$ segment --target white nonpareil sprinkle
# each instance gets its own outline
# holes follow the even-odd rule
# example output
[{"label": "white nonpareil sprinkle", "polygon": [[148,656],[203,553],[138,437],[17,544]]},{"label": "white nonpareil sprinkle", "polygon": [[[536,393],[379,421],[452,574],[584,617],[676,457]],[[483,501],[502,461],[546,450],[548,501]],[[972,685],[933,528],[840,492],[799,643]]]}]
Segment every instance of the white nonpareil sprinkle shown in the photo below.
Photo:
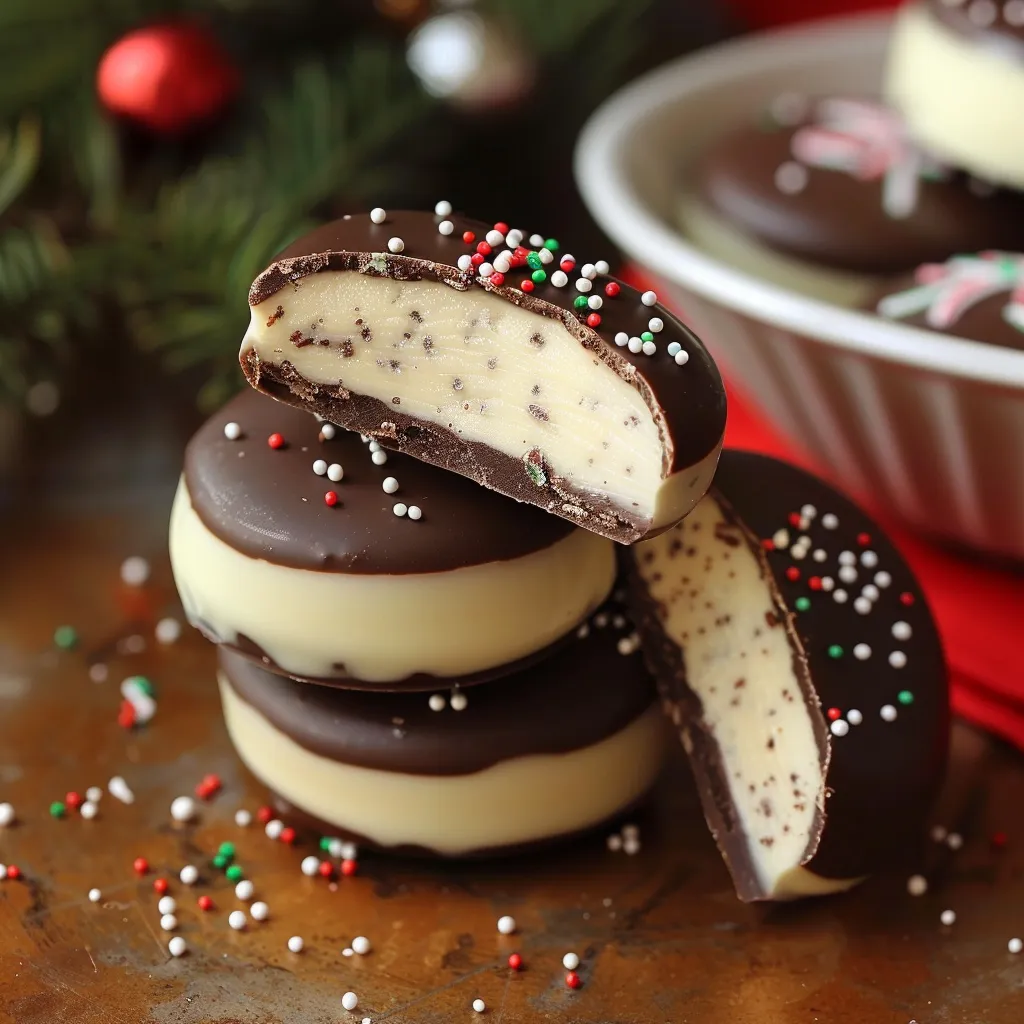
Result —
[{"label": "white nonpareil sprinkle", "polygon": [[895,639],[902,641],[908,640],[912,635],[912,630],[909,624],[903,621],[897,621],[892,627],[892,634]]},{"label": "white nonpareil sprinkle", "polygon": [[929,835],[933,842],[940,843],[946,839],[948,832],[946,828],[941,824],[937,824],[931,828]]},{"label": "white nonpareil sprinkle", "polygon": [[88,820],[92,820],[98,812],[98,806],[96,803],[87,800],[79,807],[79,813],[82,818]]},{"label": "white nonpareil sprinkle", "polygon": [[885,704],[880,709],[880,717],[885,721],[890,723],[896,720],[898,713],[896,707],[890,704]]},{"label": "white nonpareil sprinkle", "polygon": [[0,863],[0,881],[6,879],[7,875],[7,868],[5,864]]},{"label": "white nonpareil sprinkle", "polygon": [[320,861],[319,858],[313,855],[308,855],[301,861],[300,868],[302,874],[308,877],[313,877],[318,874]]},{"label": "white nonpareil sprinkle", "polygon": [[177,918],[172,913],[167,913],[162,916],[160,922],[161,929],[165,931],[172,931],[176,930],[178,923]]},{"label": "white nonpareil sprinkle", "polygon": [[867,614],[871,611],[872,603],[865,597],[860,596],[854,600],[854,609],[860,614]]},{"label": "white nonpareil sprinkle", "polygon": [[576,280],[575,285],[577,290],[582,293],[588,293],[593,289],[593,284],[591,280],[587,278],[581,277]]},{"label": "white nonpareil sprinkle", "polygon": [[408,511],[408,506],[404,503],[398,502],[393,505],[393,513],[398,517],[404,517]]},{"label": "white nonpareil sprinkle", "polygon": [[617,852],[622,849],[623,839],[621,835],[617,833],[613,833],[606,838],[606,847],[612,852]]},{"label": "white nonpareil sprinkle", "polygon": [[158,902],[158,910],[161,915],[169,915],[174,913],[178,907],[175,899],[168,895],[164,895]]},{"label": "white nonpareil sprinkle", "polygon": [[173,957],[182,957],[187,951],[187,944],[184,938],[180,936],[174,936],[168,944],[168,950]]},{"label": "white nonpareil sprinkle", "polygon": [[154,631],[154,635],[157,642],[164,645],[168,645],[174,643],[180,638],[182,630],[180,622],[176,619],[172,617],[166,617],[159,620],[156,625]]},{"label": "white nonpareil sprinkle", "polygon": [[924,896],[928,889],[928,880],[922,875],[916,874],[909,877],[907,883],[907,890],[910,895],[916,897]]},{"label": "white nonpareil sprinkle", "polygon": [[236,422],[232,421],[225,424],[223,431],[225,438],[233,441],[239,439],[242,433],[240,425]]},{"label": "white nonpareil sprinkle", "polygon": [[350,1011],[354,1010],[358,1005],[358,997],[355,993],[350,991],[344,994],[341,1001],[343,1008]]},{"label": "white nonpareil sprinkle", "polygon": [[668,355],[674,358],[682,349],[681,343],[674,341],[668,344],[666,351]]},{"label": "white nonpareil sprinkle", "polygon": [[438,225],[438,233],[444,236],[449,236],[453,234],[454,230],[454,224],[449,220],[442,220]]},{"label": "white nonpareil sprinkle", "polygon": [[379,443],[376,439],[370,439],[368,443],[368,449],[371,453],[382,449]]},{"label": "white nonpareil sprinkle", "polygon": [[423,514],[421,508],[415,505],[408,506],[408,517],[413,520],[420,520]]},{"label": "white nonpareil sprinkle", "polygon": [[880,571],[874,575],[874,581],[877,586],[884,589],[888,587],[892,581],[891,576],[888,572]]},{"label": "white nonpareil sprinkle", "polygon": [[334,425],[328,422],[322,422],[320,428],[320,433],[325,440],[330,440],[334,438],[336,433],[336,429]]},{"label": "white nonpareil sprinkle", "polygon": [[505,237],[502,232],[492,228],[485,235],[485,241],[493,248],[501,245],[504,243]]},{"label": "white nonpareil sprinkle", "polygon": [[120,801],[126,804],[132,804],[135,798],[133,793],[122,776],[113,776],[108,783],[108,790],[110,794]]},{"label": "white nonpareil sprinkle", "polygon": [[247,879],[243,879],[236,884],[234,892],[237,899],[248,902],[254,894],[254,885],[252,881]]},{"label": "white nonpareil sprinkle", "polygon": [[241,808],[235,812],[234,819],[236,825],[240,827],[248,827],[252,821],[252,815],[248,810]]},{"label": "white nonpareil sprinkle", "polygon": [[290,952],[295,953],[301,953],[304,947],[304,940],[299,936],[293,936],[288,939],[287,945]]},{"label": "white nonpareil sprinkle", "polygon": [[963,837],[958,833],[954,832],[950,832],[946,839],[946,841],[948,848],[955,851],[961,849],[963,845]]},{"label": "white nonpareil sprinkle", "polygon": [[366,955],[370,950],[371,946],[369,940],[364,936],[356,936],[352,941],[351,949],[358,955]]},{"label": "white nonpareil sprinkle", "polygon": [[840,580],[845,583],[850,584],[856,581],[858,576],[857,571],[853,566],[845,565],[839,569],[837,574]]},{"label": "white nonpareil sprinkle", "polygon": [[603,298],[599,295],[593,294],[588,297],[587,303],[589,309],[598,310],[603,307]]},{"label": "white nonpareil sprinkle", "polygon": [[199,875],[198,869],[193,865],[185,865],[181,870],[179,874],[179,878],[182,883],[189,886],[193,885],[198,881]]},{"label": "white nonpareil sprinkle", "polygon": [[840,737],[846,736],[849,731],[849,726],[847,722],[841,719],[837,719],[831,723],[830,728],[831,733],[835,736]]},{"label": "white nonpareil sprinkle", "polygon": [[550,283],[557,288],[563,288],[568,282],[568,277],[566,273],[560,270],[552,272],[550,279]]},{"label": "white nonpareil sprinkle", "polygon": [[648,356],[652,356],[656,354],[657,350],[656,344],[652,341],[647,341],[643,343],[642,348],[643,353]]},{"label": "white nonpareil sprinkle", "polygon": [[344,473],[343,467],[337,463],[333,463],[328,466],[326,472],[328,479],[333,482],[339,482],[343,479]]},{"label": "white nonpareil sprinkle", "polygon": [[483,1013],[486,1009],[486,1005],[483,999],[477,998],[473,1000],[472,1005],[473,1010],[478,1013]]},{"label": "white nonpareil sprinkle", "polygon": [[8,802],[0,803],[0,827],[6,827],[13,823],[15,819],[15,811],[13,805]]},{"label": "white nonpareil sprinkle", "polygon": [[263,921],[267,919],[269,915],[269,907],[267,903],[262,901],[257,901],[252,904],[250,908],[250,913],[253,919],[257,921]]},{"label": "white nonpareil sprinkle", "polygon": [[605,260],[597,260],[594,265],[597,273],[604,275],[610,274],[610,264]]},{"label": "white nonpareil sprinkle", "polygon": [[150,566],[147,560],[140,556],[131,556],[122,563],[120,571],[121,581],[130,586],[142,586],[150,577]]},{"label": "white nonpareil sprinkle", "polygon": [[386,211],[382,208],[373,208],[370,213],[370,219],[375,224],[382,224],[386,218]]},{"label": "white nonpareil sprinkle", "polygon": [[629,335],[625,332],[616,332],[614,339],[617,346],[622,347],[626,346],[629,340]]},{"label": "white nonpareil sprinkle", "polygon": [[629,351],[636,354],[642,351],[643,343],[640,338],[636,336],[629,338],[627,346]]},{"label": "white nonpareil sprinkle", "polygon": [[860,725],[863,721],[863,715],[861,711],[857,709],[851,709],[847,712],[846,719],[852,725]]},{"label": "white nonpareil sprinkle", "polygon": [[880,596],[880,592],[877,587],[869,583],[862,588],[862,595],[873,602],[877,600]]},{"label": "white nonpareil sprinkle", "polygon": [[823,527],[830,530],[836,529],[838,527],[839,523],[838,517],[832,513],[826,513],[822,518],[821,522]]},{"label": "white nonpareil sprinkle", "polygon": [[1007,944],[1008,952],[1012,954],[1020,954],[1024,948],[1024,941],[1018,937],[1014,937],[1009,940]]},{"label": "white nonpareil sprinkle", "polygon": [[235,930],[242,930],[246,927],[247,921],[245,913],[239,910],[235,910],[230,913],[228,917],[228,923],[231,928]]},{"label": "white nonpareil sprinkle", "polygon": [[840,553],[838,557],[838,561],[841,566],[852,566],[856,564],[856,557],[852,551],[847,550]]},{"label": "white nonpareil sprinkle", "polygon": [[688,362],[690,357],[688,351],[682,350],[675,354],[674,359],[675,363],[680,366],[684,365]]},{"label": "white nonpareil sprinkle", "polygon": [[867,568],[873,568],[877,566],[878,562],[878,555],[873,551],[870,550],[862,552],[860,560],[862,565]]},{"label": "white nonpareil sprinkle", "polygon": [[664,322],[661,318],[656,317],[649,319],[648,326],[649,330],[655,333],[661,332],[664,328]]},{"label": "white nonpareil sprinkle", "polygon": [[500,934],[505,935],[512,935],[516,930],[516,921],[512,916],[504,915],[497,920],[497,929]]},{"label": "white nonpareil sprinkle", "polygon": [[533,233],[530,237],[530,244],[533,248],[538,249],[544,246],[545,237],[537,233]]},{"label": "white nonpareil sprinkle", "polygon": [[904,667],[907,663],[907,655],[903,652],[898,650],[892,652],[889,656],[889,664],[893,667],[899,669]]},{"label": "white nonpareil sprinkle", "polygon": [[562,961],[563,967],[567,970],[571,971],[576,970],[580,963],[580,957],[574,952],[568,952],[563,956]]},{"label": "white nonpareil sprinkle", "polygon": [[397,479],[392,476],[387,476],[382,483],[382,488],[385,493],[391,494],[395,493],[400,488]]},{"label": "white nonpareil sprinkle", "polygon": [[657,296],[655,292],[651,290],[647,290],[641,296],[641,301],[644,306],[654,306],[657,302]]},{"label": "white nonpareil sprinkle", "polygon": [[101,901],[102,897],[101,889],[96,888],[89,889],[88,898],[90,902],[97,903]]},{"label": "white nonpareil sprinkle", "polygon": [[446,706],[446,702],[444,696],[440,694],[432,694],[428,700],[428,705],[431,710],[437,712],[443,711]]},{"label": "white nonpareil sprinkle", "polygon": [[[95,663],[89,667],[89,677],[92,682],[99,683],[105,682],[109,675],[109,670],[107,665],[102,663]],[[159,640],[159,636],[156,638]]]},{"label": "white nonpareil sprinkle", "polygon": [[196,816],[196,805],[194,800],[185,794],[174,799],[170,806],[170,813],[172,818],[178,822],[187,822]]},{"label": "white nonpareil sprinkle", "polygon": [[388,248],[391,253],[396,254],[403,252],[405,247],[404,241],[398,237],[391,237],[388,242]]},{"label": "white nonpareil sprinkle", "polygon": [[638,853],[641,848],[640,840],[634,836],[626,836],[623,841],[623,850],[627,856],[632,856]]},{"label": "white nonpareil sprinkle", "polygon": [[584,263],[580,269],[580,274],[585,278],[592,280],[597,276],[597,270],[593,263]]},{"label": "white nonpareil sprinkle", "polygon": [[313,462],[312,467],[314,474],[321,476],[325,475],[327,472],[328,465],[326,461],[322,459],[318,459]]},{"label": "white nonpareil sprinkle", "polygon": [[941,924],[947,927],[952,926],[956,920],[956,913],[952,909],[948,909],[941,912],[940,919]]},{"label": "white nonpareil sprinkle", "polygon": [[284,828],[284,824],[278,819],[273,819],[265,825],[264,831],[267,837],[273,840],[277,840],[280,836]]},{"label": "white nonpareil sprinkle", "polygon": [[492,263],[484,262],[478,266],[477,271],[478,275],[483,278],[488,278],[492,276],[494,272],[494,267]]},{"label": "white nonpareil sprinkle", "polygon": [[457,263],[458,268],[463,271],[466,272],[470,271],[473,266],[471,256],[468,254],[464,254],[459,256]]},{"label": "white nonpareil sprinkle", "polygon": [[441,200],[436,203],[434,209],[435,215],[442,217],[448,217],[452,212],[453,208],[451,203],[446,200]]},{"label": "white nonpareil sprinkle", "polygon": [[350,957],[354,955],[354,951],[351,947],[347,947],[342,950],[342,955],[345,957]]},{"label": "white nonpareil sprinkle", "polygon": [[103,791],[101,787],[97,786],[90,786],[86,791],[86,799],[94,803],[99,803],[103,795]]},{"label": "white nonpareil sprinkle", "polygon": [[371,458],[373,464],[379,466],[384,465],[387,461],[387,453],[381,449],[372,453]]},{"label": "white nonpareil sprinkle", "polygon": [[456,711],[464,710],[468,705],[468,699],[464,693],[460,692],[454,692],[451,696],[449,702],[452,709]]},{"label": "white nonpareil sprinkle", "polygon": [[871,654],[871,649],[869,645],[865,643],[857,643],[853,649],[853,654],[856,659],[861,660],[867,660]]}]

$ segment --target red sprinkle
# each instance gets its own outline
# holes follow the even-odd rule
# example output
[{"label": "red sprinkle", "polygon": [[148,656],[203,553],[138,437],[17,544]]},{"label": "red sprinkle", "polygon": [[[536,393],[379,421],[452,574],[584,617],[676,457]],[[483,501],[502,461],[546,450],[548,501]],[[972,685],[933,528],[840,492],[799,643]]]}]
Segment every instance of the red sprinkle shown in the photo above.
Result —
[{"label": "red sprinkle", "polygon": [[592,313],[587,316],[586,322],[589,327],[596,328],[601,324],[601,316],[597,313]]},{"label": "red sprinkle", "polygon": [[775,546],[774,541],[770,538],[766,538],[761,541],[761,545],[764,550],[769,552],[775,550]]},{"label": "red sprinkle", "polygon": [[214,909],[214,903],[211,897],[207,895],[203,895],[198,898],[197,903],[200,909],[204,911],[208,911]]},{"label": "red sprinkle", "polygon": [[479,253],[474,253],[471,257],[471,262],[473,266],[479,267],[484,261],[484,256]]},{"label": "red sprinkle", "polygon": [[475,240],[476,236],[474,232],[470,231],[463,232],[462,238],[464,243],[470,244]]},{"label": "red sprinkle", "polygon": [[521,266],[526,263],[530,251],[521,245],[515,248],[511,262],[513,266]]},{"label": "red sprinkle", "polygon": [[835,707],[830,707],[827,712],[827,716],[829,720],[834,721],[841,717],[841,710]]},{"label": "red sprinkle", "polygon": [[990,841],[992,846],[998,849],[1005,847],[1008,841],[1008,837],[1006,833],[1002,831],[996,831],[991,837]]},{"label": "red sprinkle", "polygon": [[282,829],[279,837],[280,841],[290,846],[296,840],[296,831],[292,826],[287,826]]},{"label": "red sprinkle", "polygon": [[914,595],[909,592],[903,592],[900,596],[901,603],[906,606],[912,606],[915,602]]},{"label": "red sprinkle", "polygon": [[65,802],[66,806],[72,809],[78,809],[84,801],[80,794],[74,791],[69,791],[65,797]]},{"label": "red sprinkle", "polygon": [[333,865],[329,861],[325,860],[320,862],[318,871],[321,876],[326,879],[330,879],[334,873]]},{"label": "red sprinkle", "polygon": [[571,971],[567,973],[565,980],[566,985],[571,989],[578,989],[581,985],[581,980],[576,971]]},{"label": "red sprinkle", "polygon": [[126,700],[122,700],[117,718],[118,724],[125,729],[130,729],[135,723],[135,710],[131,703]]},{"label": "red sprinkle", "polygon": [[347,859],[342,861],[340,866],[341,874],[346,877],[350,877],[356,875],[358,868],[357,860]]},{"label": "red sprinkle", "polygon": [[150,868],[148,861],[142,857],[138,857],[133,862],[133,869],[137,874],[142,875],[147,874]]},{"label": "red sprinkle", "polygon": [[534,290],[534,282],[530,279],[525,279],[520,283],[520,287],[523,292],[529,293]]},{"label": "red sprinkle", "polygon": [[508,959],[508,966],[512,969],[517,971],[521,969],[523,965],[523,961],[521,955],[518,953],[512,953]]},{"label": "red sprinkle", "polygon": [[214,774],[207,774],[195,788],[195,793],[203,799],[208,799],[217,793],[222,787],[222,782],[218,775]]},{"label": "red sprinkle", "polygon": [[567,273],[571,272],[575,267],[576,263],[572,257],[567,255],[562,257],[559,264],[561,270]]},{"label": "red sprinkle", "polygon": [[615,282],[610,282],[606,284],[604,290],[607,297],[616,297],[620,292],[620,285]]},{"label": "red sprinkle", "polygon": [[477,244],[476,249],[477,253],[486,256],[491,254],[492,248],[490,244],[485,241],[482,241]]},{"label": "red sprinkle", "polygon": [[20,869],[15,865],[7,865],[7,878],[13,880],[18,880],[21,876]]},{"label": "red sprinkle", "polygon": [[507,235],[509,231],[509,227],[507,223],[503,222],[498,222],[493,225],[494,229],[498,231],[503,235]]},{"label": "red sprinkle", "polygon": [[808,584],[811,590],[822,590],[822,577],[814,576],[808,579]]},{"label": "red sprinkle", "polygon": [[277,432],[273,432],[268,438],[267,442],[270,447],[275,450],[281,449],[285,443],[284,436]]},{"label": "red sprinkle", "polygon": [[497,286],[501,286],[504,282],[504,274],[500,272],[493,272],[490,279],[493,285]]},{"label": "red sprinkle", "polygon": [[155,892],[161,895],[165,894],[168,890],[168,881],[164,878],[161,877],[154,880],[153,884],[153,888]]},{"label": "red sprinkle", "polygon": [[267,824],[274,816],[272,808],[268,806],[263,806],[258,809],[256,816],[258,821],[262,824]]},{"label": "red sprinkle", "polygon": [[863,532],[857,535],[857,543],[862,546],[866,546],[871,543],[871,535],[865,532]]},{"label": "red sprinkle", "polygon": [[336,492],[332,491],[327,491],[324,496],[324,501],[327,506],[332,507],[336,506],[338,503],[338,496]]},{"label": "red sprinkle", "polygon": [[799,527],[801,521],[801,517],[799,512],[791,512],[788,516],[788,523],[794,527]]},{"label": "red sprinkle", "polygon": [[786,571],[786,578],[791,581],[796,581],[800,579],[800,570],[794,566],[790,566]]}]

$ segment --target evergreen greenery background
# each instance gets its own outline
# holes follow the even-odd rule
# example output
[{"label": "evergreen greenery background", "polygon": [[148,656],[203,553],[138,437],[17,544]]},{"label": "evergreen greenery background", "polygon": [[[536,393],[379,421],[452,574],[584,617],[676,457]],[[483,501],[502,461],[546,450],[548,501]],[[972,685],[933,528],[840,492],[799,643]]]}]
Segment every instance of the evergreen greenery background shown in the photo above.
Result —
[{"label": "evergreen greenery background", "polygon": [[[372,205],[423,205],[443,196],[468,211],[563,232],[567,210],[577,209],[569,169],[572,139],[587,113],[629,74],[712,36],[717,28],[704,3],[676,0],[477,0],[476,10],[501,20],[539,64],[535,91],[516,110],[461,114],[427,95],[405,64],[406,25],[384,16],[371,0],[1,0],[0,5],[0,402],[18,401],[32,382],[69,377],[85,358],[127,341],[159,353],[168,370],[204,367],[203,406],[215,404],[237,385],[236,347],[247,320],[246,293],[253,277],[280,248],[318,220]],[[227,113],[207,128],[182,139],[158,139],[106,115],[95,96],[96,67],[105,50],[131,28],[184,16],[200,18],[230,52],[242,71],[242,93]]]}]

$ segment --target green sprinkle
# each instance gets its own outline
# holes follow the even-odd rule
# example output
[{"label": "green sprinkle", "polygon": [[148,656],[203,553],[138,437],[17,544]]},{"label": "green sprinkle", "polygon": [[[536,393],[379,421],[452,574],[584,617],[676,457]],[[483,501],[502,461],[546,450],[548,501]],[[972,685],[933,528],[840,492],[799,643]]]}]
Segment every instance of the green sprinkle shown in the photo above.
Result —
[{"label": "green sprinkle", "polygon": [[325,836],[320,839],[319,843],[319,847],[321,851],[328,852],[330,848],[332,841],[332,837]]},{"label": "green sprinkle", "polygon": [[543,247],[548,250],[553,252],[558,250],[559,244],[556,239],[550,238],[545,240]]},{"label": "green sprinkle", "polygon": [[830,658],[837,659],[842,658],[844,653],[843,648],[837,644],[829,645],[828,652],[827,652]]},{"label": "green sprinkle", "polygon": [[530,252],[527,256],[527,264],[531,270],[535,270],[540,269],[543,265],[542,261],[538,253],[534,252]]},{"label": "green sprinkle", "polygon": [[573,304],[575,309],[580,309],[584,308],[588,306],[588,297],[581,295],[575,298]]},{"label": "green sprinkle", "polygon": [[795,606],[798,611],[805,611],[809,609],[811,605],[809,598],[802,596],[796,599]]},{"label": "green sprinkle", "polygon": [[50,804],[49,811],[52,818],[62,818],[65,814],[66,809],[64,803],[60,801],[55,801]]},{"label": "green sprinkle", "polygon": [[233,858],[235,854],[235,847],[233,843],[226,841],[220,844],[218,852],[221,855],[228,858]]},{"label": "green sprinkle", "polygon": [[654,334],[649,331],[644,331],[640,336],[641,342],[647,342],[654,341]]},{"label": "green sprinkle", "polygon": [[897,699],[901,704],[906,706],[912,704],[914,700],[914,696],[912,692],[907,690],[904,690],[899,692]]},{"label": "green sprinkle", "polygon": [[146,677],[137,675],[129,677],[126,682],[134,684],[145,694],[152,697],[155,691],[152,682]]},{"label": "green sprinkle", "polygon": [[55,645],[62,650],[70,650],[76,646],[79,638],[77,632],[74,627],[66,625],[57,627],[53,635],[53,640]]},{"label": "green sprinkle", "polygon": [[229,859],[218,853],[214,857],[212,862],[214,867],[221,870],[228,866]]},{"label": "green sprinkle", "polygon": [[547,273],[542,269],[537,269],[532,273],[531,278],[535,284],[539,284],[545,282],[547,278]]},{"label": "green sprinkle", "polygon": [[227,869],[226,874],[227,879],[233,882],[241,881],[244,876],[243,868],[237,864],[233,864]]}]

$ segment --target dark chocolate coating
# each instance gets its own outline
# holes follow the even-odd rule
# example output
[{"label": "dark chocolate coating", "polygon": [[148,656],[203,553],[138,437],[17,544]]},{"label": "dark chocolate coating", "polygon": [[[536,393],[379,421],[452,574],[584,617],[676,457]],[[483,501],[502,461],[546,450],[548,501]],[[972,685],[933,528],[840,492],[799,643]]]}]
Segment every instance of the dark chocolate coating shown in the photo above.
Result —
[{"label": "dark chocolate coating", "polygon": [[[575,339],[640,392],[659,427],[663,446],[663,472],[667,475],[695,466],[718,448],[725,428],[726,396],[718,369],[699,339],[662,306],[643,306],[639,292],[620,281],[618,296],[605,297],[605,286],[616,279],[597,274],[591,294],[604,298],[597,329],[585,325],[590,310],[573,308],[581,260],[566,286],[558,289],[549,282],[563,248],[546,268],[550,277],[527,294],[518,285],[532,273],[527,267],[513,268],[500,286],[457,269],[458,257],[474,252],[490,226],[453,214],[454,233],[444,236],[436,228],[443,218],[420,211],[389,212],[384,224],[374,224],[365,213],[326,224],[288,247],[253,283],[248,300],[252,306],[278,294],[284,306],[292,282],[310,274],[331,270],[358,270],[402,280],[437,280],[463,291],[478,287],[530,311],[561,321]],[[628,510],[611,509],[553,476],[543,487],[530,477],[523,464],[484,445],[468,443],[444,428],[408,417],[397,408],[338,387],[311,384],[300,377],[289,362],[277,367],[260,361],[252,350],[242,357],[242,369],[252,386],[379,438],[381,442],[464,475],[522,501],[539,504],[562,516],[565,501],[573,502],[600,521],[601,527],[579,516],[574,522],[628,543],[643,534],[646,525]],[[664,321],[664,329],[655,336],[659,352],[651,358],[614,345],[617,332],[639,337],[655,315]],[[690,356],[685,366],[679,366],[664,351],[675,340]],[[388,254],[387,242],[396,235],[405,242],[402,255]],[[463,242],[465,231],[475,232],[474,243]]]},{"label": "dark chocolate coating", "polygon": [[[377,467],[358,435],[338,428],[334,440],[319,441],[320,424],[309,413],[272,400],[247,388],[211,417],[188,443],[185,460],[185,478],[194,508],[204,525],[224,542],[252,557],[300,569],[357,574],[408,574],[441,572],[521,557],[554,544],[573,532],[569,523],[479,487],[468,480],[401,454],[389,452],[386,464]],[[338,484],[314,473],[311,466],[316,459],[343,465],[344,477]],[[424,518],[416,522],[393,514],[393,505],[398,501],[421,506]],[[223,426],[233,420],[241,426],[243,436],[234,442],[224,437]],[[395,494],[384,493],[381,482],[390,475],[397,479],[401,489]],[[269,434],[282,433],[287,445],[277,451],[268,445]],[[323,497],[331,489],[341,500],[336,507],[327,507]]]},{"label": "dark chocolate coating", "polygon": [[982,47],[1000,53],[1004,58],[1024,63],[1024,24],[1012,24],[1006,17],[1007,0],[994,0],[995,17],[989,25],[982,24],[970,17],[969,12],[974,0],[963,0],[955,4],[938,0],[923,0],[932,16],[957,35],[965,37]]},{"label": "dark chocolate coating", "polygon": [[[795,672],[816,731],[829,797],[803,866],[823,878],[854,879],[884,868],[919,835],[945,769],[949,736],[948,677],[941,644],[929,607],[912,572],[880,527],[850,500],[818,478],[784,462],[759,454],[726,450],[710,495],[739,524],[774,596],[777,614],[766,625],[789,632]],[[630,589],[645,656],[669,705],[680,712],[707,818],[715,833],[742,899],[762,898],[733,806],[714,735],[703,727],[701,701],[686,685],[683,652],[661,632],[656,613],[636,573]],[[788,550],[766,550],[764,543],[782,528],[795,540],[802,532],[827,553],[826,561],[795,560]],[[856,612],[854,600],[879,571],[892,576],[867,615]],[[842,714],[858,708],[864,719],[841,738],[828,733],[828,710],[834,708]],[[838,555],[846,550],[858,555],[857,582],[840,583]],[[818,514],[807,531],[792,526],[788,518],[807,504],[815,506]],[[828,576],[850,596],[843,605],[810,582]],[[913,636],[903,642],[891,635],[894,622],[909,623]],[[851,653],[857,643],[869,643],[873,654],[861,662]],[[908,662],[902,669],[889,665],[889,652],[904,651]],[[898,708],[895,722],[885,722],[878,711],[886,703]],[[858,561],[865,550],[878,555],[877,565],[866,569]],[[821,522],[827,512],[839,517],[838,527],[828,531]],[[797,611],[797,598],[809,598],[811,607]],[[828,654],[832,644],[843,648],[839,659]],[[785,570],[797,567],[800,578],[790,581]],[[913,695],[909,705],[899,700],[903,690]]]},{"label": "dark chocolate coating", "polygon": [[990,248],[1018,248],[1024,245],[1024,195],[1000,189],[987,196],[971,193],[966,176],[952,172],[943,180],[920,179],[916,206],[910,217],[895,219],[884,212],[882,179],[862,181],[843,171],[807,167],[807,187],[793,195],[780,191],[775,182],[776,169],[794,159],[790,143],[799,126],[780,127],[766,120],[762,126],[749,125],[727,134],[709,148],[694,167],[692,187],[710,210],[736,228],[778,252],[838,270],[868,274],[898,274],[926,262],[941,261],[955,253]]},{"label": "dark chocolate coating", "polygon": [[[1004,318],[1003,311],[1012,296],[1008,285],[1006,289],[970,305],[948,327],[938,328],[928,323],[924,313],[892,319],[896,322],[1007,348],[1024,351],[1024,333]],[[864,306],[868,311],[878,312],[878,303],[884,298],[916,287],[917,281],[912,273],[885,284]]]},{"label": "dark chocolate coating", "polygon": [[610,623],[602,629],[591,625],[587,638],[577,638],[549,658],[516,675],[471,689],[465,710],[431,711],[427,693],[378,694],[311,686],[272,673],[230,650],[219,648],[219,666],[238,695],[303,748],[331,760],[378,770],[430,776],[466,775],[512,758],[535,754],[559,754],[584,748],[618,733],[647,710],[657,695],[639,652],[620,654],[616,643],[633,629],[629,623],[618,629]]}]

